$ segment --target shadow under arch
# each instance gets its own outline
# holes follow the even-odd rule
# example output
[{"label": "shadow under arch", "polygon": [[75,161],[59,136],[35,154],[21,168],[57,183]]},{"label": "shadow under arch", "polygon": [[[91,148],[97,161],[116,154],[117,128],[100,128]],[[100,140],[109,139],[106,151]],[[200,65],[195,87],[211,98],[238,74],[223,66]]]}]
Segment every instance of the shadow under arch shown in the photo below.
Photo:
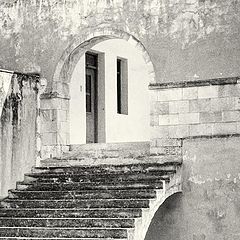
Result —
[{"label": "shadow under arch", "polygon": [[182,213],[181,215],[182,206],[182,192],[178,191],[166,198],[165,200],[159,207],[152,218],[145,236],[144,240],[166,240],[170,238],[170,236],[174,235],[174,239],[176,238],[179,231],[177,226],[179,222],[181,222]]},{"label": "shadow under arch", "polygon": [[70,84],[72,74],[75,67],[79,60],[83,55],[87,51],[95,45],[100,42],[110,39],[122,39],[128,42],[140,51],[141,51],[147,67],[150,81],[149,83],[156,83],[154,67],[151,60],[149,55],[143,44],[135,37],[131,34],[122,30],[112,28],[108,27],[103,27],[105,28],[91,29],[90,33],[82,35],[74,39],[70,45],[64,51],[55,69],[54,76],[53,74],[52,92],[59,92],[58,89],[59,84],[63,83],[64,84]]}]

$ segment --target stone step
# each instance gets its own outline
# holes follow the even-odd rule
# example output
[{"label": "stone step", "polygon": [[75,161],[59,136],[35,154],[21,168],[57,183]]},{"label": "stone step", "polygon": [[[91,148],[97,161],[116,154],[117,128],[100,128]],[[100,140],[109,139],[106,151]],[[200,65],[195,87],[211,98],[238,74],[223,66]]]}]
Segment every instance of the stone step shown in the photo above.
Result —
[{"label": "stone step", "polygon": [[101,208],[148,208],[149,206],[149,200],[134,199],[122,200],[105,199],[91,200],[24,200],[10,199],[6,199],[1,202],[0,203],[0,207],[5,208],[39,208],[43,209],[47,208],[52,209],[72,208],[76,209]]},{"label": "stone step", "polygon": [[[1,237],[0,235],[0,239],[9,240],[112,240],[108,238],[86,238],[88,239],[84,238],[61,238],[63,237],[59,238],[40,238],[24,237]],[[114,240],[127,240],[127,238],[114,238]]]},{"label": "stone step", "polygon": [[118,190],[125,189],[123,190],[130,189],[162,189],[163,185],[163,184],[162,180],[146,181],[146,179],[143,183],[139,182],[135,183],[136,182],[126,182],[128,181],[117,183],[119,182],[108,183],[104,183],[104,184],[100,182],[92,183],[37,183],[33,183],[17,182],[16,186],[17,190],[42,191],[70,191],[79,190],[77,191],[84,190],[108,190],[113,189]]},{"label": "stone step", "polygon": [[20,199],[135,199],[152,199],[156,197],[156,191],[152,189],[138,189],[136,190],[120,190],[98,191],[45,191],[25,191],[9,190],[9,198]]},{"label": "stone step", "polygon": [[157,176],[153,175],[155,176],[148,176],[141,178],[129,176],[119,177],[117,176],[113,178],[95,178],[90,179],[86,178],[82,179],[77,177],[75,178],[66,177],[62,178],[41,178],[37,179],[35,178],[28,179],[23,181],[26,183],[40,183],[38,184],[45,183],[75,183],[88,184],[92,183],[95,184],[95,183],[99,184],[99,183],[103,184],[122,183],[144,183],[145,181],[149,182],[150,181],[157,181],[162,180],[168,182],[169,182],[171,178],[174,175],[169,175]]},{"label": "stone step", "polygon": [[76,174],[68,173],[59,173],[61,174],[55,173],[31,173],[25,174],[24,182],[29,182],[39,180],[37,181],[46,182],[44,181],[51,182],[70,182],[68,181],[77,182],[94,182],[99,181],[103,182],[116,181],[129,181],[144,180],[163,179],[168,178],[175,173],[176,173],[176,170],[173,170],[169,171],[156,171],[148,173],[149,174],[143,173],[134,173],[136,172],[121,174],[123,173],[117,174],[86,174],[74,173]]},{"label": "stone step", "polygon": [[156,164],[167,164],[172,163],[173,165],[177,163],[180,164],[182,163],[182,156],[178,155],[159,155],[158,153],[150,154],[150,156],[124,156],[119,157],[116,155],[109,156],[104,154],[100,157],[93,156],[86,154],[82,155],[81,153],[77,156],[77,155],[73,156],[73,155],[65,158],[59,157],[61,158],[48,159],[42,160],[40,164],[41,164],[41,167],[65,167],[88,166],[92,166],[115,165],[113,166],[120,165],[130,165],[129,162],[131,165]]},{"label": "stone step", "polygon": [[127,238],[127,229],[117,229],[119,228],[113,229],[106,229],[90,228],[86,229],[82,228],[14,228],[0,227],[0,236],[3,237],[30,237],[51,238],[104,238],[108,238],[112,239],[119,238]]},{"label": "stone step", "polygon": [[150,206],[156,206],[156,197],[163,192],[162,188],[167,189],[172,186],[170,181],[180,166],[180,163],[173,163],[168,162],[163,164],[156,163],[146,164],[85,166],[49,167],[34,168],[32,173],[25,174],[25,180],[21,182],[17,182],[17,189],[9,190],[9,197],[0,202],[0,239],[27,239],[49,240],[57,239],[62,240],[66,239],[91,240],[123,240],[132,239],[136,220],[145,224],[146,219],[141,220],[140,218],[150,211]]},{"label": "stone step", "polygon": [[25,217],[32,218],[137,218],[141,217],[143,211],[139,208],[126,208],[122,209],[118,208],[96,209],[6,209],[2,208],[4,209],[0,209],[0,217],[19,218],[27,218]]},{"label": "stone step", "polygon": [[[136,157],[150,155],[150,142],[124,142],[119,143],[101,143],[87,144],[83,144],[79,145],[79,144],[70,145],[70,151],[65,153],[61,156],[61,160],[64,159],[79,159],[87,157],[101,158],[112,157],[122,157],[126,158],[127,157],[132,157],[130,158]],[[42,161],[43,163],[48,161]]]},{"label": "stone step", "polygon": [[18,218],[0,218],[0,226],[3,227],[48,227],[56,228],[67,227],[71,226],[71,228],[133,228],[135,223],[134,219],[129,219],[131,218],[125,219],[115,219],[85,218],[76,218],[78,219],[72,218]]},{"label": "stone step", "polygon": [[135,172],[136,173],[147,173],[155,171],[167,171],[176,170],[176,167],[180,166],[182,162],[166,162],[168,163],[158,164],[157,163],[151,164],[153,163],[145,164],[135,164],[113,165],[102,165],[90,166],[86,165],[78,166],[64,166],[40,167],[36,167],[32,169],[32,172],[37,173],[41,173],[43,172],[48,173],[68,173],[77,174],[75,173],[82,174],[101,174],[108,173],[106,174],[115,173],[119,174],[123,173],[125,174],[129,172],[131,173]]}]

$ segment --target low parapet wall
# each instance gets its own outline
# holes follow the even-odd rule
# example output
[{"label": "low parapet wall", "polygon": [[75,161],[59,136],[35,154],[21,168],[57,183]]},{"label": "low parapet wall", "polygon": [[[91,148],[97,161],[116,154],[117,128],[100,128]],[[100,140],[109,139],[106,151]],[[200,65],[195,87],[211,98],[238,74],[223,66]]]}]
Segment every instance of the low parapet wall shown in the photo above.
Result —
[{"label": "low parapet wall", "polygon": [[240,135],[240,88],[239,77],[232,78],[216,79],[187,82],[162,84],[154,84],[150,85],[151,99],[151,129],[152,151],[156,153],[179,154],[181,151],[181,140],[186,138],[213,137],[218,137],[230,135]]},{"label": "low parapet wall", "polygon": [[16,181],[22,180],[24,173],[30,170],[33,165],[35,165],[37,150],[36,144],[37,136],[37,126],[38,104],[37,98],[38,94],[38,76],[33,76],[21,74],[13,74],[10,81],[9,88],[4,96],[2,95],[3,102],[1,115],[0,128],[1,131],[0,136],[0,197],[3,197],[7,195],[7,190],[11,188],[15,187]]}]

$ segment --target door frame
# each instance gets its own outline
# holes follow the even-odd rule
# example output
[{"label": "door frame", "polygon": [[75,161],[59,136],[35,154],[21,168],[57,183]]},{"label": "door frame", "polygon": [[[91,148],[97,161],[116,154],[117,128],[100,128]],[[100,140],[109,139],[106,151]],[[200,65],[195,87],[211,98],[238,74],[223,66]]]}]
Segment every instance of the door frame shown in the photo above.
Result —
[{"label": "door frame", "polygon": [[[87,69],[91,69],[95,72],[94,76],[93,93],[94,91],[93,102],[94,109],[93,107],[94,121],[94,136],[93,143],[97,143],[98,141],[98,55],[96,52],[88,51],[85,54],[85,58],[89,55],[93,56],[96,60],[96,66],[87,65],[87,61],[85,61],[85,82],[86,84]],[[88,112],[86,110],[86,122],[87,120],[87,116]],[[86,128],[86,136],[87,134],[87,126]]]},{"label": "door frame", "polygon": [[95,142],[100,143],[106,143],[106,120],[105,101],[106,97],[105,84],[105,53],[91,49],[84,52],[74,70],[70,86],[70,104],[69,108],[70,124],[70,145],[79,144],[86,144],[86,95],[85,91],[86,77],[86,70],[85,55],[87,52],[98,55],[98,63],[97,80],[98,84],[97,89],[98,94],[97,96],[97,116],[96,129],[97,133],[95,134],[96,138]]}]

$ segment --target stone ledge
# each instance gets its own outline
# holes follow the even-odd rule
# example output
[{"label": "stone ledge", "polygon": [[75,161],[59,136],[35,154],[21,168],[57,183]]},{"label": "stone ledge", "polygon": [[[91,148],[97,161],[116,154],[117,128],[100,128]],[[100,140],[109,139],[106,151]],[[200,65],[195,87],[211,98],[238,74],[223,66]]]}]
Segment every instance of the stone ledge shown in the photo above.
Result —
[{"label": "stone ledge", "polygon": [[26,76],[30,77],[39,78],[40,78],[40,74],[39,73],[31,72],[22,72],[14,71],[5,69],[1,69],[0,67],[0,72],[2,72],[14,74]]},{"label": "stone ledge", "polygon": [[205,86],[218,85],[237,84],[240,79],[239,75],[238,77],[219,78],[215,79],[204,80],[186,81],[178,82],[160,83],[153,83],[149,84],[149,88],[150,90],[163,89],[178,88],[197,87]]},{"label": "stone ledge", "polygon": [[206,139],[221,138],[227,138],[236,137],[240,137],[240,134],[236,133],[234,134],[223,134],[207,135],[191,136],[180,138],[178,138],[183,140],[194,139],[202,139],[200,138]]},{"label": "stone ledge", "polygon": [[183,160],[182,161],[182,156],[178,155],[151,155],[153,156],[148,155],[150,156],[139,158],[107,158],[97,159],[86,157],[81,158],[77,159],[61,159],[61,157],[57,158],[52,158],[41,160],[40,168],[49,168],[70,167],[75,167],[79,166],[79,167],[83,166],[100,167],[110,167],[119,166],[126,167],[132,165],[150,165],[154,164],[165,165],[181,165]]}]

